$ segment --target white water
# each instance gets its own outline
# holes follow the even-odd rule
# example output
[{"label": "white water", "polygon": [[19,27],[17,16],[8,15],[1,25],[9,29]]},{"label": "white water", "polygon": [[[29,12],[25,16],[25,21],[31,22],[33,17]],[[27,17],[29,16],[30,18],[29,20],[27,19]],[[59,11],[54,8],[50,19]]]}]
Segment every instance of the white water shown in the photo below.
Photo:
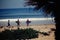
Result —
[{"label": "white water", "polygon": [[[29,19],[31,21],[30,25],[34,25],[45,24],[56,24],[54,22],[54,18],[20,18],[19,19],[20,23],[21,21],[21,25],[26,25],[26,20]],[[17,25],[16,22],[18,19],[18,18],[16,19],[0,19],[0,26],[7,26],[8,20],[10,20],[10,23],[12,26],[16,26]]]}]

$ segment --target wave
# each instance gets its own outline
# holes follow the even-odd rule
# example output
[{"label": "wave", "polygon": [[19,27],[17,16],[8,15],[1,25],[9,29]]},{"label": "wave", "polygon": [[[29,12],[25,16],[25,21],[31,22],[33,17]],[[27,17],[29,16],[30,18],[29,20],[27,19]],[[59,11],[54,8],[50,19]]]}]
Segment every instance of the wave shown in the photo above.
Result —
[{"label": "wave", "polygon": [[[46,16],[44,14],[46,13],[44,13],[40,10],[41,11],[37,11],[35,12],[33,8],[20,8],[16,9],[0,9],[0,19],[4,19],[13,18],[42,18]],[[49,16],[50,17],[51,17],[51,15]],[[47,17],[48,17],[48,16],[47,16]]]},{"label": "wave", "polygon": [[8,21],[8,20],[12,21],[16,21],[18,19],[21,21],[26,21],[28,19],[33,21],[40,20],[54,20],[54,18],[17,18],[15,19],[0,19],[0,21]]}]

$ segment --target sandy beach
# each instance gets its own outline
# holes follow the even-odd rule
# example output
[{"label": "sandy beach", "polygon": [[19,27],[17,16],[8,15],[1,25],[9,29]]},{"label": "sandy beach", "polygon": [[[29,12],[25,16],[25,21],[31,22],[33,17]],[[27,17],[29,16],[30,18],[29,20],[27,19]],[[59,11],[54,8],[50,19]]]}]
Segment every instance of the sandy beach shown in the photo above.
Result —
[{"label": "sandy beach", "polygon": [[[23,19],[22,18],[18,20],[21,22],[21,26],[19,26],[20,29],[33,28],[35,30],[42,32],[48,33],[50,35],[44,36],[43,34],[39,34],[38,38],[32,39],[30,40],[55,40],[54,32],[56,32],[51,30],[52,29],[56,29],[55,26],[55,24],[52,18],[27,18]],[[18,27],[16,23],[17,19],[4,19],[0,19],[0,32],[7,30],[5,29],[12,30],[17,30]],[[26,26],[26,20],[29,19],[31,22],[29,26]],[[9,20],[10,20],[10,25],[11,26],[7,27],[8,23],[7,25],[8,21]]]},{"label": "sandy beach", "polygon": [[[53,31],[51,30],[52,27],[53,29],[57,29],[55,28],[55,25],[52,24],[45,24],[45,25],[43,24],[43,25],[40,24],[40,25],[21,26],[19,27],[20,29],[25,29],[25,28],[33,28],[34,30],[37,30],[41,32],[46,32],[46,33],[49,33],[49,36],[45,36],[43,34],[39,34],[39,37],[38,38],[32,39],[31,40],[55,40],[55,36],[54,36],[54,33],[55,31]],[[7,29],[9,29],[9,30],[17,30],[17,26],[10,26],[10,27],[3,26],[3,28],[0,28],[0,32],[1,32]],[[50,33],[49,33],[50,32]]]}]

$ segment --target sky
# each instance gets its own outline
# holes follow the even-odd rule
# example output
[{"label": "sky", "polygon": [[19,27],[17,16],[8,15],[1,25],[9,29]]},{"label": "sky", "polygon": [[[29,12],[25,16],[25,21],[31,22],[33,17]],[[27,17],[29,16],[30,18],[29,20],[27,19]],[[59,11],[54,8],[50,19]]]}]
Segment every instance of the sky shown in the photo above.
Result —
[{"label": "sky", "polygon": [[16,8],[28,8],[33,6],[23,6],[25,5],[25,1],[23,0],[0,0],[0,9],[5,9]]}]

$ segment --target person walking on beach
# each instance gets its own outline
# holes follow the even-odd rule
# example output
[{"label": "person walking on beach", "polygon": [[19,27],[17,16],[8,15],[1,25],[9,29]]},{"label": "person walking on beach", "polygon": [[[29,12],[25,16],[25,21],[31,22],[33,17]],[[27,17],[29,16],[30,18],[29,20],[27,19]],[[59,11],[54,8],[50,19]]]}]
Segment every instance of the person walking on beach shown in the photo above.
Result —
[{"label": "person walking on beach", "polygon": [[29,21],[29,20],[28,18],[26,22],[26,23],[28,27],[30,22],[31,23],[31,21]]},{"label": "person walking on beach", "polygon": [[20,27],[20,23],[19,18],[16,22],[18,27],[19,25]]},{"label": "person walking on beach", "polygon": [[8,26],[10,26],[10,20],[8,20]]}]

